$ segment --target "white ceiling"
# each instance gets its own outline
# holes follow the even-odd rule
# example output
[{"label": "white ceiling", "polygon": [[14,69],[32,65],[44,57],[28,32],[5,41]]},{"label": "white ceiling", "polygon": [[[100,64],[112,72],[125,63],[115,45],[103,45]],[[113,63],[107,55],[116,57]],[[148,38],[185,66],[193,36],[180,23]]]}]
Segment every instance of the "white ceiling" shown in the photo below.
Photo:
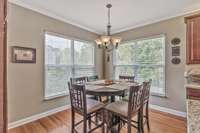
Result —
[{"label": "white ceiling", "polygon": [[61,20],[72,24],[96,33],[105,33],[107,22],[107,10],[105,6],[108,2],[113,4],[111,11],[111,15],[112,33],[115,33],[133,28],[160,21],[166,19],[177,16],[182,15],[189,12],[200,9],[200,0],[10,0],[10,2],[14,3],[33,10],[37,11],[41,13]]}]

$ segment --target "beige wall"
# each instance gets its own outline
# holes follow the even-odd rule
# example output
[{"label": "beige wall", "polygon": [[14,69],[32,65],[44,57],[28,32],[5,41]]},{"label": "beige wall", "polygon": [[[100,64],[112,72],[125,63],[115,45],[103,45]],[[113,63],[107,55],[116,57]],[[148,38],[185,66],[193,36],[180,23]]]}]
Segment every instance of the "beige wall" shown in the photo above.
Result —
[{"label": "beige wall", "polygon": [[[166,44],[166,82],[167,98],[164,98],[152,96],[151,99],[151,104],[152,104],[173,109],[180,111],[186,111],[186,90],[184,87],[184,81],[185,61],[185,56],[186,36],[186,26],[184,22],[184,18],[182,17],[179,17],[165,21],[157,23],[127,31],[117,34],[117,35],[122,37],[123,41],[136,40],[134,39],[144,38],[156,35],[162,34],[166,34],[167,43]],[[171,54],[171,46],[170,41],[175,37],[179,37],[181,40],[181,64],[177,65],[173,65],[171,62],[172,57]],[[106,63],[106,77],[110,77],[111,79],[112,71],[112,61],[108,63]]]},{"label": "beige wall", "polygon": [[[68,97],[59,98],[47,101],[43,101],[44,89],[43,60],[43,45],[44,30],[59,33],[67,36],[72,37],[83,40],[93,41],[98,35],[76,27],[71,25],[23,8],[9,3],[8,8],[8,72],[8,108],[9,122],[11,122],[25,118],[32,115],[40,113],[62,106],[67,105],[69,101]],[[153,104],[181,111],[185,111],[185,92],[184,84],[185,58],[185,48],[186,42],[185,38],[186,28],[183,17],[178,17],[170,20],[157,23],[127,31],[116,34],[123,38],[123,41],[136,40],[134,39],[144,38],[156,35],[162,34],[166,34],[167,43],[166,44],[166,82],[167,98],[164,98],[152,96],[151,99],[151,104]],[[33,47],[37,49],[37,64],[14,64],[10,62],[10,46],[18,46]],[[105,59],[102,51],[97,50],[96,55],[96,59],[97,71],[101,78],[103,76],[103,72],[107,78],[112,78],[112,57],[110,62],[102,62],[103,57]],[[175,37],[181,37],[181,64],[177,65],[173,65],[171,62],[171,47],[170,40]]]},{"label": "beige wall", "polygon": [[[43,100],[44,90],[43,59],[43,51],[44,43],[43,45],[44,35],[44,30],[60,33],[64,35],[72,37],[83,40],[92,41],[98,36],[93,33],[87,31],[76,27],[48,17],[12,4],[9,4],[8,7],[8,68],[7,72],[8,76],[8,113],[9,123],[29,116],[47,111],[51,109],[63,106],[68,104],[69,100],[67,97],[59,98],[47,101]],[[10,62],[10,58],[11,54],[10,49],[11,46],[19,46],[32,47],[37,49],[37,64],[15,64]],[[98,50],[97,49],[96,56],[97,72],[102,78],[102,51]]]}]

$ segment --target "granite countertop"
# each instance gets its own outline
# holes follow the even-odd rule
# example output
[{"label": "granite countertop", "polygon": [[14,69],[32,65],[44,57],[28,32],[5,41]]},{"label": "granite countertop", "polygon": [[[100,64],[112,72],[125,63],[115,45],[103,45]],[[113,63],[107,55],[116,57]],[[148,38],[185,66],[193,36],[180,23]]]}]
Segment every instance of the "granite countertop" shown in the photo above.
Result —
[{"label": "granite countertop", "polygon": [[200,100],[194,100],[188,99],[187,102],[187,121],[188,129],[188,133],[200,133]]}]

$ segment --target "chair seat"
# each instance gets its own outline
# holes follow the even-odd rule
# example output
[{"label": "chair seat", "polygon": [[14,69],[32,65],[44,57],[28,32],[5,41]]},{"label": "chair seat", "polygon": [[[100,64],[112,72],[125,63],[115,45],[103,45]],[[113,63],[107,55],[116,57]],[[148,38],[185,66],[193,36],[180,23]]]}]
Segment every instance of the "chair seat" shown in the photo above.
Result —
[{"label": "chair seat", "polygon": [[122,116],[127,117],[128,115],[128,102],[126,101],[119,101],[111,103],[106,106],[105,107],[106,110],[116,113]]},{"label": "chair seat", "polygon": [[95,112],[101,109],[106,105],[102,103],[95,100],[89,99],[87,99],[87,113],[90,114]]}]

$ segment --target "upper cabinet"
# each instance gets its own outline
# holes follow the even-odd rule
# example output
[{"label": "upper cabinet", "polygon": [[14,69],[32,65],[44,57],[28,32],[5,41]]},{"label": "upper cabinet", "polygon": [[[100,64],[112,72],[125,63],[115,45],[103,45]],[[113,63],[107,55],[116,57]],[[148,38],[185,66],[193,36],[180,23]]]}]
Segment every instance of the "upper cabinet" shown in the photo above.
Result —
[{"label": "upper cabinet", "polygon": [[190,16],[185,18],[185,22],[187,25],[187,53],[186,57],[187,55],[187,64],[200,64],[200,14],[195,14],[197,15]]}]

